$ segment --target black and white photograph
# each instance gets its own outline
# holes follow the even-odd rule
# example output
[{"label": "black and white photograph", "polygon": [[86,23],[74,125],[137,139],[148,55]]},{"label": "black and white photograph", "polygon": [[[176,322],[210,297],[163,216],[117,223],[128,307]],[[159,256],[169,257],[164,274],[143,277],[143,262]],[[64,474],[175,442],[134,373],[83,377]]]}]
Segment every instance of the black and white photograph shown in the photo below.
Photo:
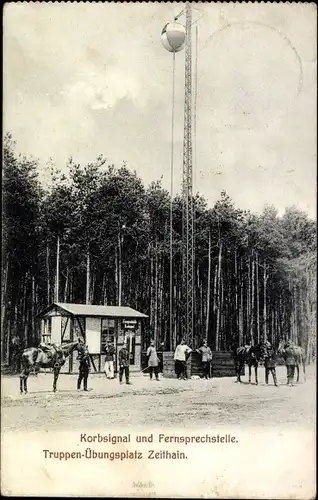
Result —
[{"label": "black and white photograph", "polygon": [[316,319],[317,229],[316,211],[317,159],[317,7],[315,3],[217,2],[21,2],[6,2],[3,11],[3,118],[1,319],[1,493],[5,496],[128,498],[311,499],[316,497]]}]

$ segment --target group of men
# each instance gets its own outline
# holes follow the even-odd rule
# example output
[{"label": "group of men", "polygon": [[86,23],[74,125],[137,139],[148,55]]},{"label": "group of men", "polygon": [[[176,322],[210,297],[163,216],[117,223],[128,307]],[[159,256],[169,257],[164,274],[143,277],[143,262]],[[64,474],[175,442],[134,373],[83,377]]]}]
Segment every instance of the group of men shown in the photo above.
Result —
[{"label": "group of men", "polygon": [[[273,380],[275,386],[278,386],[276,370],[276,354],[274,349],[270,342],[266,341],[262,347],[262,357],[264,362],[265,374],[265,382],[268,386],[269,378],[269,374],[271,373]],[[292,341],[287,341],[285,345],[284,353],[283,357],[287,370],[287,385],[291,386],[293,385],[296,365],[296,361],[295,356],[292,351]],[[250,344],[249,346],[245,346],[245,348],[250,348]]]},{"label": "group of men", "polygon": [[[175,367],[175,371],[177,378],[183,380],[187,379],[187,360],[191,352],[193,352],[191,348],[187,346],[183,338],[177,346],[174,355]],[[201,355],[202,368],[203,372],[203,377],[206,379],[210,378],[211,374],[211,370],[212,352],[210,348],[207,344],[207,340],[204,340],[202,346],[198,349],[194,350]]]},{"label": "group of men", "polygon": [[[77,390],[80,390],[83,381],[83,390],[88,392],[88,380],[91,364],[89,351],[87,345],[85,345],[78,354],[79,368],[79,373],[77,381]],[[105,359],[104,372],[107,379],[115,379],[114,371],[115,349],[112,343],[107,343],[104,350],[105,354]],[[122,384],[123,374],[125,373],[126,384],[130,384],[129,377],[129,352],[127,349],[127,344],[125,343],[119,353],[119,380]],[[44,352],[48,352],[53,346],[55,353],[55,357],[56,363],[62,364],[63,352],[59,345],[55,344],[45,344],[41,343],[39,346]]]},{"label": "group of men", "polygon": [[[174,354],[175,368],[175,372],[178,379],[187,379],[187,360],[190,354],[193,350],[188,346],[186,344],[183,338],[177,346]],[[266,342],[263,354],[265,371],[265,382],[268,386],[269,380],[269,374],[272,374],[274,385],[278,386],[276,371],[276,354],[270,342]],[[201,347],[195,350],[197,353],[201,354],[201,359],[203,376],[206,380],[211,377],[211,370],[212,352],[205,339]],[[287,385],[293,385],[296,362],[295,361],[295,357],[289,353],[288,349],[286,349],[285,362],[287,369]]]},{"label": "group of men", "polygon": [[[175,365],[175,372],[178,379],[183,380],[187,379],[187,359],[193,350],[186,344],[183,338],[175,349],[174,357]],[[82,382],[84,391],[88,391],[88,378],[90,370],[90,358],[88,348],[89,347],[85,346],[78,354],[79,366],[79,374],[77,382],[77,389],[80,390]],[[265,383],[268,384],[269,380],[269,375],[271,372],[275,386],[277,386],[276,363],[276,356],[274,350],[269,342],[266,342],[263,354],[264,358],[265,376]],[[131,384],[129,378],[130,354],[125,341],[118,353],[119,373],[119,381],[122,385],[124,374],[126,384]],[[155,374],[155,380],[159,381],[159,360],[154,342],[152,339],[146,353],[148,362],[147,366],[151,381]],[[113,343],[107,342],[104,348],[105,357],[104,372],[107,379],[115,379],[115,374],[114,367],[116,351]],[[212,352],[205,339],[201,347],[195,350],[201,357],[203,376],[206,380],[211,377],[211,370]],[[295,360],[294,356],[288,356],[288,349],[286,349],[287,354],[285,361],[287,369],[287,384],[292,386],[295,372]],[[57,363],[63,356],[63,352],[57,345],[53,344],[56,354]],[[49,348],[44,343],[39,346],[44,350]]]},{"label": "group of men", "polygon": [[[90,357],[87,344],[78,354],[79,368],[79,375],[77,381],[77,389],[80,390],[83,381],[83,387],[84,391],[88,391],[88,380],[90,369]],[[119,351],[118,355],[119,367],[119,382],[122,384],[123,375],[125,375],[126,384],[132,384],[129,380],[129,371],[130,357],[126,342],[123,346]],[[105,346],[104,350],[105,356],[104,372],[107,379],[114,379],[115,377],[114,367],[115,357],[115,348],[112,343],[108,342]]]}]

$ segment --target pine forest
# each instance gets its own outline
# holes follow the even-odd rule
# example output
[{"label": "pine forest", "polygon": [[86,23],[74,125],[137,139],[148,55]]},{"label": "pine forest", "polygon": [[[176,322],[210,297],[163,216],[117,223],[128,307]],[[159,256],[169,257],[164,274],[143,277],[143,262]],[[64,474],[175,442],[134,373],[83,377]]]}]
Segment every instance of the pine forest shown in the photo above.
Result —
[{"label": "pine forest", "polygon": [[[170,195],[157,180],[146,187],[142,180],[124,164],[117,168],[100,155],[92,164],[80,165],[69,159],[63,173],[48,164],[44,167],[52,180],[45,189],[38,179],[38,161],[17,154],[13,137],[6,135],[3,152],[2,285],[2,362],[7,359],[10,339],[17,335],[23,347],[39,344],[40,337],[36,314],[55,301],[63,302],[129,306],[150,316],[145,328],[145,339],[153,338],[164,343],[166,349],[173,349],[181,335],[182,311],[182,201],[178,194],[173,198],[173,332],[169,332],[170,298],[170,232]],[[206,338],[214,350],[229,350],[232,346],[267,339],[275,345],[282,339],[291,339],[306,349],[308,363],[312,361],[316,348],[316,222],[295,207],[287,207],[283,215],[279,215],[274,206],[265,206],[262,213],[257,214],[237,208],[224,190],[212,209],[201,195],[195,195],[195,319],[194,345]]]}]

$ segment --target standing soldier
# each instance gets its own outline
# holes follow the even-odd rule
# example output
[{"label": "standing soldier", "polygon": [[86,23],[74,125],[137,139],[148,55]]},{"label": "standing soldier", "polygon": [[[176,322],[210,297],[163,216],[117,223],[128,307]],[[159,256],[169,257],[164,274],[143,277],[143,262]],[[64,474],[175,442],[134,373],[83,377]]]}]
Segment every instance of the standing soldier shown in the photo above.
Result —
[{"label": "standing soldier", "polygon": [[111,343],[107,343],[105,349],[105,354],[106,354],[105,358],[105,362],[104,371],[107,379],[114,379],[114,361],[115,349],[113,344]]},{"label": "standing soldier", "polygon": [[278,386],[277,382],[276,371],[276,366],[275,368],[276,363],[274,350],[269,342],[266,342],[265,347],[264,361],[265,371],[265,383],[268,385],[269,372],[271,372],[275,386]]},{"label": "standing soldier", "polygon": [[148,365],[150,376],[150,380],[152,380],[153,374],[154,371],[155,375],[157,382],[159,379],[158,372],[159,366],[158,368],[159,362],[155,346],[155,342],[152,340],[150,343],[150,345],[147,350]]},{"label": "standing soldier", "polygon": [[14,373],[18,371],[19,369],[19,362],[18,358],[19,350],[19,338],[15,335],[10,342],[9,345],[9,365]]},{"label": "standing soldier", "polygon": [[127,342],[125,342],[122,347],[119,351],[118,357],[119,365],[119,380],[120,384],[122,384],[122,380],[124,372],[125,372],[126,385],[131,385],[131,383],[129,380],[129,373],[130,357],[129,352],[127,348]]},{"label": "standing soldier", "polygon": [[80,390],[82,380],[83,380],[84,390],[84,391],[88,391],[87,385],[88,377],[90,369],[90,364],[88,347],[86,345],[81,352],[79,352],[78,358],[80,362],[79,367],[79,375],[77,383],[77,390]]},{"label": "standing soldier", "polygon": [[210,376],[210,364],[212,360],[212,354],[211,349],[208,347],[206,339],[205,341],[204,339],[203,344],[200,348],[196,350],[200,355],[201,353],[202,358],[203,374],[204,378],[208,379]]},{"label": "standing soldier", "polygon": [[190,347],[185,344],[185,340],[183,338],[180,343],[180,344],[177,345],[174,355],[175,367],[175,372],[177,376],[178,379],[186,380],[187,378],[187,368],[186,361],[187,363],[187,358],[192,351]]},{"label": "standing soldier", "polygon": [[294,376],[296,363],[294,350],[293,350],[291,341],[286,342],[286,349],[285,347],[284,354],[285,362],[287,370],[287,385],[293,386]]}]

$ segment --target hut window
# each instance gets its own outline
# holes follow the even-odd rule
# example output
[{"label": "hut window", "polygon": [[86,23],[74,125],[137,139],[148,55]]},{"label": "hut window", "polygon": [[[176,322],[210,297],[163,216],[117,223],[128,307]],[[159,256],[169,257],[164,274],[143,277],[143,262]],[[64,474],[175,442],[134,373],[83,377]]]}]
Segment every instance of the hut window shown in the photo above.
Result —
[{"label": "hut window", "polygon": [[79,337],[82,338],[84,335],[84,341],[86,341],[85,334],[85,318],[83,317],[78,317],[78,316],[73,319],[73,338],[76,339]]},{"label": "hut window", "polygon": [[49,317],[43,319],[43,328],[41,342],[46,343],[50,343],[51,341],[51,317]]}]

